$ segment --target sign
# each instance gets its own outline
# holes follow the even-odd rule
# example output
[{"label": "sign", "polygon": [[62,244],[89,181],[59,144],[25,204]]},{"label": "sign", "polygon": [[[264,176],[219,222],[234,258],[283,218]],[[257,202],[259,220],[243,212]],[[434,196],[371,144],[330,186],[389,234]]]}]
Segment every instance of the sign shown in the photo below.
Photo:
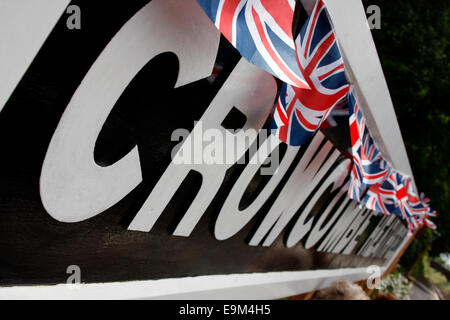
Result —
[{"label": "sign", "polygon": [[[333,270],[383,265],[391,258],[404,240],[407,231],[398,218],[378,216],[349,199],[346,194],[350,161],[342,154],[348,144],[348,133],[340,127],[317,133],[307,146],[291,147],[279,142],[273,135],[261,135],[268,126],[278,87],[272,76],[241,59],[238,53],[219,33],[194,0],[155,0],[111,3],[106,1],[70,1],[80,9],[63,13],[9,98],[2,92],[2,99],[8,99],[0,114],[0,145],[3,151],[0,162],[0,253],[0,285],[66,284],[68,277],[88,283],[165,279],[182,277],[291,271]],[[206,157],[204,142],[220,136],[225,138],[223,151],[216,149]],[[74,19],[73,12],[79,12],[78,28],[68,28],[67,19]],[[8,61],[15,52],[6,52],[0,59]],[[23,64],[9,65],[18,75]],[[227,141],[233,141],[231,150]]]}]

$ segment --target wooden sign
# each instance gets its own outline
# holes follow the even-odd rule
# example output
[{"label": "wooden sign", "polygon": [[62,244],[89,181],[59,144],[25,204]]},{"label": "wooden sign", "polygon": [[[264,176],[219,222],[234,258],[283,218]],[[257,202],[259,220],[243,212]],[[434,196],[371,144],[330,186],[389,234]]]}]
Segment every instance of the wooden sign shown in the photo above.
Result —
[{"label": "wooden sign", "polygon": [[[371,265],[384,266],[405,239],[406,229],[398,218],[378,216],[348,198],[346,185],[350,161],[343,153],[348,145],[348,132],[342,127],[318,132],[309,144],[301,147],[286,146],[266,133],[278,87],[273,77],[245,61],[220,34],[194,0],[155,0],[150,1],[72,1],[70,12],[57,1],[45,1],[45,17],[31,20],[38,25],[27,33],[28,40],[1,52],[0,68],[13,70],[0,76],[11,89],[0,91],[0,141],[0,286],[66,284],[73,270],[82,272],[79,281],[86,284],[124,281],[170,279],[199,276],[262,274],[324,270],[338,278],[344,270],[360,270]],[[215,143],[224,137],[223,149],[213,146],[213,153],[205,151],[215,138]],[[25,8],[13,1],[7,1],[11,13]],[[32,18],[32,11],[21,12],[22,19]],[[32,45],[33,32],[43,43]],[[3,24],[14,26],[13,22],[1,20]],[[49,19],[53,19],[54,29],[49,26]],[[7,32],[12,35],[16,30],[9,28]]]}]

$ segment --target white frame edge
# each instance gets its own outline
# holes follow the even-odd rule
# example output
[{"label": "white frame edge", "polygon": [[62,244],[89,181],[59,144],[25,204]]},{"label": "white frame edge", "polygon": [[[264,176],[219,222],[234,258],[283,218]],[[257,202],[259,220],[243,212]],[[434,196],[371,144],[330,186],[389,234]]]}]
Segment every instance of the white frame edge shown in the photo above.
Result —
[{"label": "white frame edge", "polygon": [[393,105],[373,38],[367,20],[366,13],[361,0],[324,0],[335,29],[336,34],[346,66],[346,77],[354,86],[359,103],[363,111],[372,135],[386,159],[390,160],[395,169],[414,178]]},{"label": "white frame edge", "polygon": [[[343,269],[304,271],[296,271],[261,273],[220,275],[177,278],[156,280],[103,283],[83,284],[74,285],[62,284],[46,286],[24,286],[0,287],[0,299],[54,299],[58,300],[99,299],[111,300],[120,299],[195,299],[219,300],[264,299],[276,299],[308,292],[329,286],[333,281],[340,280],[358,281],[368,278],[367,268],[347,268]],[[382,273],[385,268],[381,268]]]}]

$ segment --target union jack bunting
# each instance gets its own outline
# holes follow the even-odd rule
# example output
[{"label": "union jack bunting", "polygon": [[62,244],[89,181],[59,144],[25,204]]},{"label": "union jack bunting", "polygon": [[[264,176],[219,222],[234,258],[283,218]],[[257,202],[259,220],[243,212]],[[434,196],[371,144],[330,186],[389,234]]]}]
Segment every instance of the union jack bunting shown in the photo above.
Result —
[{"label": "union jack bunting", "polygon": [[428,227],[432,229],[437,229],[437,227],[428,217],[434,217],[438,214],[430,206],[430,200],[422,192],[419,200],[416,196],[415,193],[411,193],[408,200],[414,212],[414,218],[416,223],[418,227]]},{"label": "union jack bunting", "polygon": [[395,191],[392,185],[386,181],[381,184],[376,184],[371,186],[362,200],[366,207],[370,209],[381,213],[385,215],[389,215],[395,212]]},{"label": "union jack bunting", "polygon": [[433,210],[429,207],[429,205],[422,201],[422,199],[418,197],[412,186],[411,180],[412,179],[408,178],[407,191],[407,199],[406,199],[409,210],[413,215],[418,216],[422,216],[435,215]]},{"label": "union jack bunting", "polygon": [[418,227],[417,222],[415,215],[418,214],[425,213],[422,208],[418,210],[417,205],[419,204],[418,199],[413,191],[411,178],[403,175],[397,172],[393,172],[388,178],[388,182],[392,183],[395,189],[396,203],[396,209],[395,213],[399,215],[404,218],[408,222],[409,232],[411,233]]},{"label": "union jack bunting", "polygon": [[304,88],[309,87],[303,76],[296,59],[296,48],[293,36],[293,23],[296,0],[197,0],[198,3],[226,38],[241,54],[248,61],[275,76],[284,82],[297,87]]},{"label": "union jack bunting", "polygon": [[424,193],[421,193],[419,202],[421,207],[422,205],[425,209],[425,214],[416,215],[415,217],[417,225],[420,227],[428,227],[432,229],[437,229],[437,226],[432,221],[428,219],[431,215],[431,217],[435,217],[437,215],[436,211],[431,208],[430,207],[430,199],[426,197]]},{"label": "union jack bunting", "polygon": [[[307,143],[318,128],[335,126],[334,119],[326,120],[333,110],[348,104],[348,108],[353,166],[350,174],[348,194],[350,198],[362,203],[368,208],[386,215],[394,214],[406,219],[410,233],[419,226],[437,227],[428,218],[437,214],[430,208],[429,199],[422,194],[419,198],[413,188],[412,179],[396,171],[384,158],[366,126],[366,122],[353,91],[347,82],[344,71],[344,64],[328,13],[322,0],[317,0],[314,8],[294,41],[293,25],[296,0],[196,0],[221,32],[241,54],[247,60],[262,69],[270,73],[284,82],[277,101],[271,126],[272,133],[285,143],[296,146]],[[341,117],[347,111],[343,108],[334,116]]]},{"label": "union jack bunting", "polygon": [[345,77],[343,60],[341,56],[332,25],[325,7],[323,1],[319,0],[301,30],[295,42],[297,49],[297,58],[301,72],[310,88],[304,88],[294,87],[288,84],[284,84],[274,112],[274,116],[271,126],[271,131],[282,141],[290,145],[300,145],[306,143],[320,126],[334,107],[341,104],[346,99],[349,87]]},{"label": "union jack bunting", "polygon": [[351,90],[348,97],[350,130],[352,149],[353,166],[350,177],[349,197],[360,202],[363,190],[373,185],[382,183],[387,177],[390,171],[390,166],[384,158],[375,143],[368,130],[366,130],[365,119],[361,111],[354,95],[353,90]]},{"label": "union jack bunting", "polygon": [[381,213],[385,215],[396,214],[402,217],[407,220],[408,224],[408,232],[411,234],[417,225],[413,217],[403,216],[401,212],[397,207],[398,203],[396,196],[397,192],[396,187],[395,174],[391,174],[382,184],[376,184],[371,186],[368,190],[365,196],[362,200],[366,207],[370,209]]},{"label": "union jack bunting", "polygon": [[415,217],[417,226],[420,227],[428,227],[432,229],[437,229],[437,227],[435,223],[428,219],[426,215],[422,216],[417,216]]},{"label": "union jack bunting", "polygon": [[430,205],[430,200],[428,197],[427,198],[423,192],[420,195],[420,202],[426,209],[427,207],[427,215],[430,216],[434,217],[437,215],[436,211],[431,208]]},{"label": "union jack bunting", "polygon": [[435,227],[434,223],[427,218],[431,215],[435,215],[435,211],[429,208],[428,202],[418,198],[413,187],[411,178],[401,174],[393,169],[387,179],[381,184],[377,184],[370,187],[363,201],[368,208],[382,213],[386,215],[393,214],[399,215],[407,221],[410,233],[414,231],[417,227],[428,226],[432,228]]}]

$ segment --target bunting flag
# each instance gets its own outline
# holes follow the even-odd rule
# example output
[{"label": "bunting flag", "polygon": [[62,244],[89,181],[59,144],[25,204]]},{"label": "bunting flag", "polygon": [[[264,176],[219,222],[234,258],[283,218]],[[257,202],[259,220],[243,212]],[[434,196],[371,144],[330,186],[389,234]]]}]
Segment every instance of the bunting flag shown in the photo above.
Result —
[{"label": "bunting flag", "polygon": [[416,227],[416,223],[409,211],[405,209],[403,198],[407,196],[406,189],[402,177],[393,171],[383,183],[372,185],[368,190],[362,201],[367,208],[383,213],[385,215],[395,214],[400,216],[408,222],[408,227],[410,234]]},{"label": "bunting flag", "polygon": [[428,227],[432,229],[437,229],[437,227],[434,222],[433,222],[427,218],[432,217],[438,216],[437,215],[436,211],[431,208],[430,205],[430,198],[426,197],[424,193],[421,193],[420,198],[420,205],[424,207],[426,212],[425,214],[416,215],[416,221],[419,227]]},{"label": "bunting flag", "polygon": [[350,176],[349,197],[359,202],[361,201],[361,195],[364,190],[373,185],[382,183],[387,177],[390,171],[390,165],[383,157],[376,144],[366,128],[366,122],[362,112],[359,107],[352,89],[349,93],[348,101],[349,109],[350,135],[352,147],[352,155],[354,164]]},{"label": "bunting flag", "polygon": [[431,208],[430,205],[430,199],[425,196],[423,192],[422,194],[421,192],[420,199],[416,199],[415,204],[415,208],[417,212],[420,212],[414,216],[416,220],[418,227],[428,227],[432,229],[436,229],[438,227],[428,218],[430,217],[434,217],[437,215],[436,211]]},{"label": "bunting flag", "polygon": [[436,212],[429,207],[429,201],[418,198],[416,193],[413,187],[411,178],[393,170],[382,184],[376,184],[370,187],[366,195],[363,200],[364,204],[370,209],[383,213],[386,215],[395,214],[406,220],[408,224],[410,234],[418,227],[427,226],[433,228],[437,226],[427,217],[431,216],[435,216]]},{"label": "bunting flag", "polygon": [[297,56],[300,69],[310,88],[298,88],[285,83],[282,89],[274,112],[274,116],[271,126],[272,133],[285,143],[296,146],[307,143],[334,107],[346,100],[349,87],[345,77],[344,64],[335,36],[334,31],[323,1],[318,0],[311,14],[302,28],[296,40]]},{"label": "bunting flag", "polygon": [[225,37],[241,54],[247,60],[251,63],[270,73],[284,82],[296,87],[303,88],[309,87],[298,65],[296,57],[296,48],[293,36],[293,23],[296,0],[197,0],[198,3]]},{"label": "bunting flag", "polygon": [[[364,205],[368,208],[386,215],[395,214],[405,219],[410,233],[419,227],[437,228],[429,218],[437,213],[429,207],[429,199],[422,194],[419,198],[413,188],[411,178],[396,171],[384,158],[366,126],[366,122],[355,95],[346,80],[343,61],[331,22],[324,4],[322,0],[317,0],[313,10],[294,42],[293,25],[296,0],[196,0],[221,32],[237,49],[245,59],[283,81],[282,89],[277,101],[271,126],[272,133],[285,143],[296,146],[307,143],[318,128],[334,126],[333,119],[326,120],[335,108],[348,104],[348,111],[353,165],[350,175],[348,196]],[[345,109],[341,108],[340,117]]]},{"label": "bunting flag", "polygon": [[427,211],[427,215],[430,216],[434,217],[437,216],[437,212],[430,207],[430,200],[428,197],[427,198],[423,192],[420,195],[420,203],[425,207]]},{"label": "bunting flag", "polygon": [[381,213],[385,215],[389,215],[396,211],[395,208],[395,191],[392,184],[386,181],[380,184],[376,184],[370,187],[361,202],[363,202],[367,208]]},{"label": "bunting flag", "polygon": [[[408,229],[410,234],[418,227],[427,226],[434,228],[435,224],[426,217],[436,214],[429,206],[429,199],[422,194],[420,199],[414,190],[411,178],[398,172],[385,160],[366,126],[366,121],[357,101],[352,88],[349,93],[348,103],[349,107],[349,119],[352,150],[353,166],[350,174],[348,194],[350,198],[362,203],[368,208],[386,215],[395,214],[406,220],[408,224]],[[361,199],[362,193],[367,190],[367,194]]]},{"label": "bunting flag", "polygon": [[428,227],[434,230],[438,228],[437,227],[435,223],[428,219],[428,216],[424,215],[426,216],[417,216],[415,217],[417,226],[421,228],[424,227]]},{"label": "bunting flag", "polygon": [[417,204],[417,198],[412,191],[412,181],[410,177],[401,174],[397,172],[392,172],[386,181],[392,184],[395,190],[395,201],[396,207],[394,213],[400,216],[408,222],[409,229],[411,233],[417,228],[416,218],[415,220],[413,215],[417,214],[426,213],[421,210],[417,212],[415,207]]}]

